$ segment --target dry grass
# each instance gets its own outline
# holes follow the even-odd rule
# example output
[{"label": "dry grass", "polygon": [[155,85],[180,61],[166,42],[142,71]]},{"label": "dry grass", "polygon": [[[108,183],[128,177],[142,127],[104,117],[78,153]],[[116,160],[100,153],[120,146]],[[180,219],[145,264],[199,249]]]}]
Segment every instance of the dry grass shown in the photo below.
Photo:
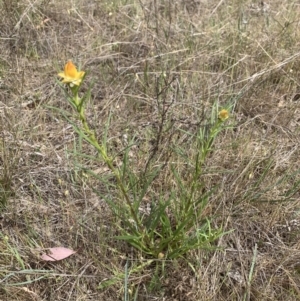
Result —
[{"label": "dry grass", "polygon": [[[117,154],[123,148],[122,141],[126,133],[137,138],[140,149],[136,154],[136,169],[143,168],[148,159],[149,145],[159,121],[159,105],[156,92],[158,77],[163,73],[171,86],[162,97],[171,106],[168,117],[172,122],[172,128],[161,141],[162,155],[167,148],[170,139],[176,136],[178,145],[192,156],[193,149],[183,132],[194,133],[214,102],[224,105],[234,103],[230,124],[234,127],[219,137],[203,174],[207,191],[218,185],[207,210],[207,217],[214,215],[214,225],[223,225],[224,231],[235,230],[218,240],[220,250],[211,252],[199,250],[186,255],[194,270],[184,260],[164,261],[162,271],[151,265],[129,276],[128,285],[133,292],[128,300],[149,300],[259,300],[300,300],[300,236],[299,151],[300,89],[299,85],[300,7],[298,1],[269,1],[234,0],[228,1],[140,0],[86,1],[0,0],[0,80],[1,172],[0,183],[2,204],[8,203],[0,217],[1,236],[0,241],[0,300],[124,300],[124,278],[109,287],[99,288],[103,281],[123,272],[127,258],[130,269],[143,259],[124,243],[114,239],[116,218],[111,214],[102,198],[94,193],[93,187],[101,194],[104,188],[88,176],[81,166],[91,169],[105,177],[105,166],[95,166],[89,158],[80,156],[80,152],[93,154],[93,150],[84,144],[80,145],[76,134],[61,115],[50,107],[68,108],[54,78],[69,58],[89,72],[88,78],[94,81],[88,112],[90,122],[100,136],[109,113],[112,119],[109,135],[111,150]],[[79,251],[76,255],[55,264],[43,263],[38,256],[40,249],[63,245]],[[150,191],[153,198],[161,190],[172,189],[167,170]],[[178,169],[184,178],[186,170],[178,161]]]}]

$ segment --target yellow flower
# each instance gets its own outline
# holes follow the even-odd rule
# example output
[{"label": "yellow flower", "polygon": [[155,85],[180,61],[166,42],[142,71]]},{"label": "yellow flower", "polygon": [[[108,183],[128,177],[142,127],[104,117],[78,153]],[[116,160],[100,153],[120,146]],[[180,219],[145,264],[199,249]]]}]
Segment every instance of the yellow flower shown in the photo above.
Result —
[{"label": "yellow flower", "polygon": [[221,121],[224,121],[229,118],[229,112],[225,109],[223,109],[219,112],[218,117]]},{"label": "yellow flower", "polygon": [[75,65],[71,62],[73,61],[68,61],[65,66],[64,68],[64,72],[60,72],[58,75],[58,76],[63,78],[62,83],[70,84],[71,87],[75,86],[74,85],[78,86],[80,85],[85,74],[85,72],[84,71],[80,71],[78,72]]}]

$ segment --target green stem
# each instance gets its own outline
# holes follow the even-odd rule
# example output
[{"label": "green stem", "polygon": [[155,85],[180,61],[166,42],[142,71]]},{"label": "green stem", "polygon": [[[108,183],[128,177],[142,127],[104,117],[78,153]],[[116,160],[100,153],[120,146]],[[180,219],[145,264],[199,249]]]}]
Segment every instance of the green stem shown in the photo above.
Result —
[{"label": "green stem", "polygon": [[119,173],[117,169],[113,165],[111,158],[107,154],[105,148],[101,145],[98,142],[93,131],[89,127],[86,118],[83,103],[82,105],[82,100],[78,96],[76,92],[73,98],[76,105],[77,111],[85,133],[88,138],[88,142],[95,147],[98,152],[101,156],[104,161],[112,172],[117,182],[117,184],[121,191],[130,210],[131,215],[135,222],[138,228],[141,233],[143,232],[143,228],[139,219],[131,203],[130,199],[128,195],[127,190],[122,181]]},{"label": "green stem", "polygon": [[191,209],[192,203],[199,179],[199,175],[201,174],[203,165],[205,161],[207,156],[211,150],[212,145],[216,136],[219,132],[222,121],[218,119],[217,121],[209,133],[209,136],[206,140],[203,136],[198,147],[198,151],[195,162],[196,162],[195,166],[195,170],[192,181],[190,193],[189,198],[186,204],[185,209],[186,214],[188,214]]}]

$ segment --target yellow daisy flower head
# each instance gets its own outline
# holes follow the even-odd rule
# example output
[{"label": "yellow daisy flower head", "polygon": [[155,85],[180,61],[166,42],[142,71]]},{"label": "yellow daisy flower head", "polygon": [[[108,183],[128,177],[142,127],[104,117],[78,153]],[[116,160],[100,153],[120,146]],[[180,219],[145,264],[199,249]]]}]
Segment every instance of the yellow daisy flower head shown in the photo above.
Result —
[{"label": "yellow daisy flower head", "polygon": [[83,71],[77,71],[77,70],[76,66],[71,62],[73,61],[68,61],[65,66],[63,72],[58,73],[58,76],[62,78],[62,83],[70,84],[71,87],[80,85],[85,74],[85,72]]},{"label": "yellow daisy flower head", "polygon": [[224,121],[229,118],[229,114],[228,110],[224,109],[223,109],[219,112],[218,117],[221,121]]}]

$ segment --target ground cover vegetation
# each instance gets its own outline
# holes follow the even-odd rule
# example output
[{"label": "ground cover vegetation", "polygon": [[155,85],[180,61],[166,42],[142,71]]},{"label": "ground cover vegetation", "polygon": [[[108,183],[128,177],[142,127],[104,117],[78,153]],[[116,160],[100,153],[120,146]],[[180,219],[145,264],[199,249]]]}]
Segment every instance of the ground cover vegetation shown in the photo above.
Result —
[{"label": "ground cover vegetation", "polygon": [[[110,1],[0,0],[0,142],[0,300],[273,300],[300,300],[300,231],[300,188],[299,139],[300,101],[299,75],[300,7],[298,1],[253,1],[114,0]],[[60,261],[45,261],[53,256],[53,251],[63,250],[70,256]]]}]

